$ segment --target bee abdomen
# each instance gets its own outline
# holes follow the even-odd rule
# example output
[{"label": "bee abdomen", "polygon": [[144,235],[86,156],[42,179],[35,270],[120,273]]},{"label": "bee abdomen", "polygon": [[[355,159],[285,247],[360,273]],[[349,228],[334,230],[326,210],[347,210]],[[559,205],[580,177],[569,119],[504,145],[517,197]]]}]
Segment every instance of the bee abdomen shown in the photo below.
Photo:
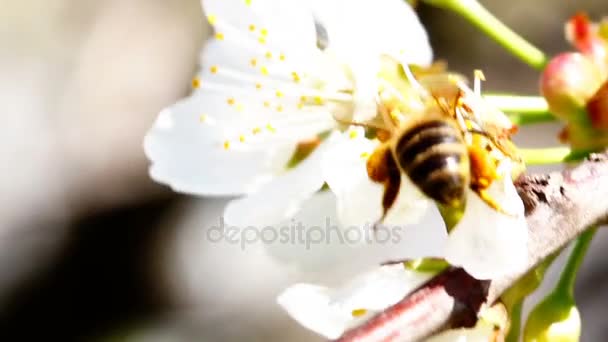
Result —
[{"label": "bee abdomen", "polygon": [[451,206],[459,206],[464,200],[465,194],[469,181],[468,155],[460,130],[450,123],[442,120],[431,120],[413,126],[398,139],[394,149],[395,159],[403,171],[422,192],[434,200],[444,205]]}]

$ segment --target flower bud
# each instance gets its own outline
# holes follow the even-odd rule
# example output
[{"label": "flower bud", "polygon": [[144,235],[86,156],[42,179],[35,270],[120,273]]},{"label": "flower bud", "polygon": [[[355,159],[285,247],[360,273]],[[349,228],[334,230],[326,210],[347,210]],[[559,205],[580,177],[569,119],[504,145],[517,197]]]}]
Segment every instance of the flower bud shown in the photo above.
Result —
[{"label": "flower bud", "polygon": [[604,67],[605,71],[605,65],[608,60],[606,59],[608,51],[608,45],[606,39],[602,35],[602,30],[606,30],[604,26],[592,23],[585,13],[578,13],[570,18],[565,27],[566,35],[567,40],[577,48],[582,53],[593,60],[597,64]]},{"label": "flower bud", "polygon": [[580,53],[563,53],[553,58],[545,69],[541,77],[540,86],[542,94],[548,102],[550,110],[558,117],[567,122],[580,122],[584,123],[587,121],[584,112],[587,101],[591,98],[600,86],[603,81],[598,68],[590,59]]},{"label": "flower bud", "polygon": [[575,342],[579,341],[581,329],[581,322],[579,313],[572,296],[563,293],[563,291],[554,291],[535,307],[530,314],[524,330],[524,342]]},{"label": "flower bud", "polygon": [[608,131],[608,81],[602,85],[587,103],[586,107],[588,115],[592,125],[595,129],[604,131]]}]

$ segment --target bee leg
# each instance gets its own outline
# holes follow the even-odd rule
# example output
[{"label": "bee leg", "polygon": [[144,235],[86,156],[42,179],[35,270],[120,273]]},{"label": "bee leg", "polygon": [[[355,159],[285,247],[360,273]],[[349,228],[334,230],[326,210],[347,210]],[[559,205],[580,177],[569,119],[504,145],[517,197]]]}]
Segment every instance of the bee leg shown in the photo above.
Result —
[{"label": "bee leg", "polygon": [[383,213],[381,217],[374,225],[374,230],[376,230],[378,225],[382,223],[387,214],[388,210],[392,207],[397,197],[401,182],[401,176],[400,171],[394,159],[388,144],[385,144],[374,151],[367,161],[367,169],[369,178],[373,181],[384,185],[384,192],[382,201]]},{"label": "bee leg", "polygon": [[382,224],[382,223],[386,217],[389,210],[393,205],[398,195],[401,183],[401,178],[399,170],[397,168],[396,172],[392,170],[391,174],[384,184],[384,192],[382,202],[383,209],[383,213],[381,217],[374,225],[374,230],[376,230],[378,225]]}]

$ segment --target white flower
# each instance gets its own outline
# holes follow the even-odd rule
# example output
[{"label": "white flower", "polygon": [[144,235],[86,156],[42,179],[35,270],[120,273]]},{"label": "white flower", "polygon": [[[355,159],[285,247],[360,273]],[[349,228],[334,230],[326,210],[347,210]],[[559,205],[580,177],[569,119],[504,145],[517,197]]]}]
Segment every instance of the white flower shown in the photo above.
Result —
[{"label": "white flower", "polygon": [[524,214],[524,205],[515,188],[511,176],[511,166],[509,160],[504,160],[499,167],[501,180],[494,181],[488,190],[489,195],[502,206],[509,215],[497,212],[480,199],[478,195],[470,191],[468,196],[466,209],[463,216],[448,237],[446,249],[446,260],[454,265],[461,266],[470,274],[478,279],[490,279],[511,272],[519,270],[525,264],[527,257],[527,246],[528,232]]},{"label": "white flower", "polygon": [[[145,139],[144,145],[147,156],[153,162],[149,172],[155,180],[169,185],[176,191],[202,195],[247,195],[228,206],[225,219],[229,223],[272,224],[293,214],[307,198],[322,187],[324,180],[321,165],[322,155],[340,139],[334,135],[326,138],[310,156],[293,168],[286,167],[300,143],[324,133],[338,130],[340,126],[336,119],[347,120],[375,115],[376,68],[379,55],[388,54],[408,63],[430,64],[431,52],[425,32],[411,8],[402,0],[315,1],[295,0],[203,0],[203,8],[215,31],[214,38],[207,43],[202,55],[201,70],[193,82],[195,88],[191,96],[163,110]],[[368,180],[367,188],[379,198],[377,187]]]},{"label": "white flower", "polygon": [[338,338],[348,329],[361,323],[374,314],[383,310],[403,299],[410,292],[424,283],[433,276],[433,273],[423,273],[406,269],[402,263],[390,265],[386,265],[360,275],[339,288],[331,288],[310,284],[295,284],[284,291],[277,299],[278,303],[297,321],[305,327],[330,339]]}]

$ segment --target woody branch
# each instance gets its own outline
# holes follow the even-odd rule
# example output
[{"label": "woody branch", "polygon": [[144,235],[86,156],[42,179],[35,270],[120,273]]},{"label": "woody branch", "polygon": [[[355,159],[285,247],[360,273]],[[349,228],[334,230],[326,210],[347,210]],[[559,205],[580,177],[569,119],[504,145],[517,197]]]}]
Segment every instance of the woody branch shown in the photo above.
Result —
[{"label": "woody branch", "polygon": [[608,194],[608,151],[600,154],[591,154],[584,162],[573,168],[560,172],[541,175],[527,175],[520,178],[516,183],[520,195],[526,207],[526,217],[529,231],[528,258],[524,268],[503,277],[489,281],[478,281],[459,268],[451,268],[441,273],[402,300],[371,319],[364,324],[345,333],[339,340],[343,342],[354,341],[384,341],[399,336],[399,340],[419,340],[443,328],[474,325],[477,319],[476,315],[483,302],[492,303],[522,276],[535,267],[545,258],[561,249],[590,226],[606,223],[608,216],[608,203],[605,199]]}]

